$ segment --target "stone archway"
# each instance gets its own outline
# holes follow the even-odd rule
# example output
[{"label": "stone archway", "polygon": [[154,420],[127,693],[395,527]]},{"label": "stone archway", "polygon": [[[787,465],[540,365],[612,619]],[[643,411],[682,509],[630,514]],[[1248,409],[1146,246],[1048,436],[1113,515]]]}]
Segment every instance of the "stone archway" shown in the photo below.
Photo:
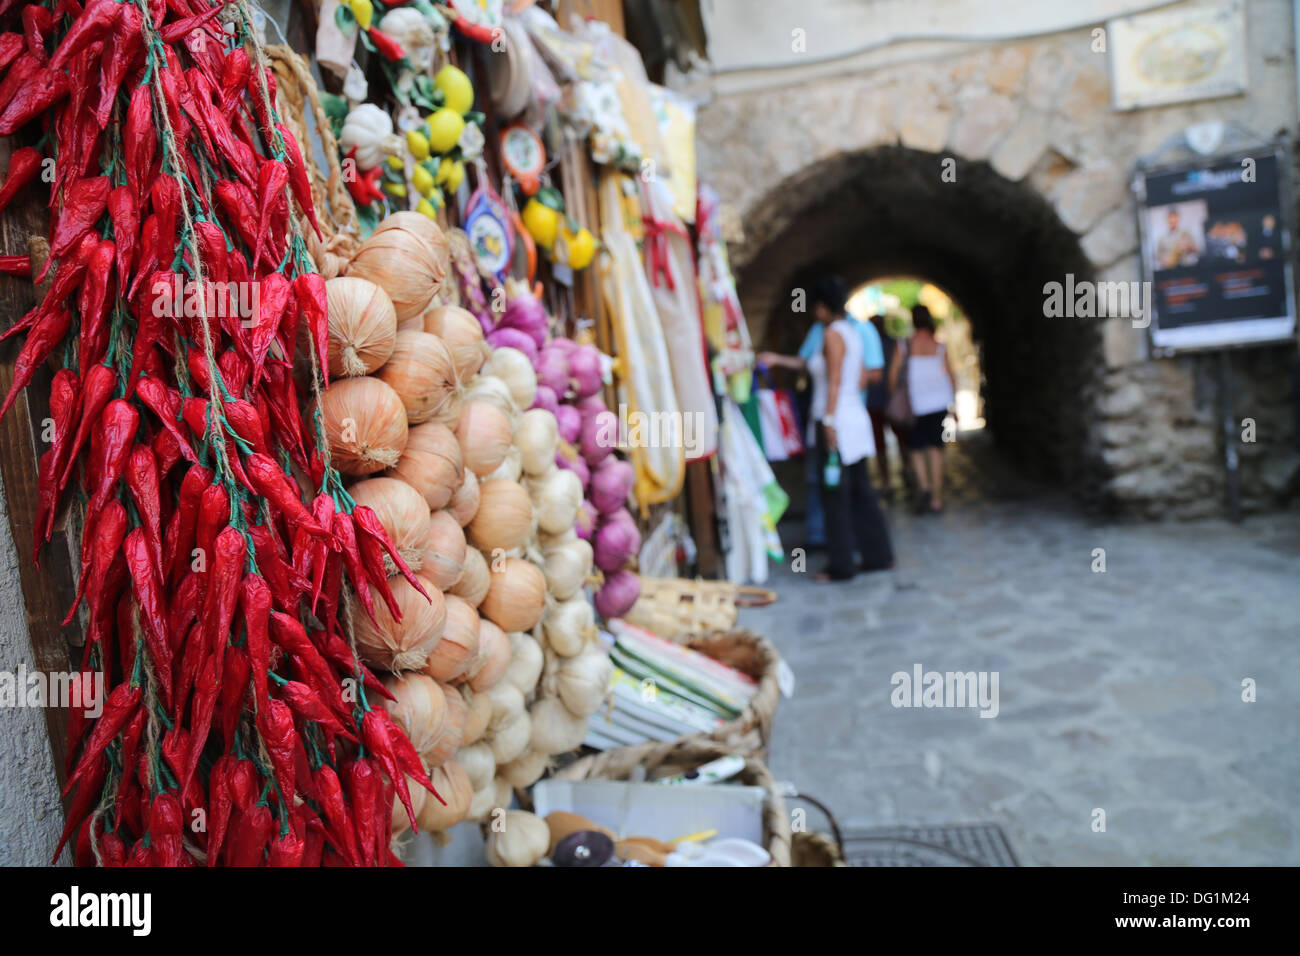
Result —
[{"label": "stone archway", "polygon": [[[730,75],[716,80],[697,124],[701,173],[719,192],[745,235],[729,248],[746,314],[759,331],[788,303],[789,288],[802,271],[833,263],[855,281],[890,271],[923,275],[948,289],[979,324],[989,388],[989,425],[1003,444],[1018,449],[1086,495],[1118,509],[1154,517],[1220,514],[1224,483],[1215,369],[1210,356],[1151,360],[1144,332],[1127,319],[1051,320],[1042,317],[1042,285],[1071,272],[1103,282],[1138,281],[1137,234],[1127,178],[1137,158],[1207,112],[1203,104],[1127,113],[1112,111],[1106,59],[1092,52],[1088,29],[1004,43],[968,46],[928,58],[885,50],[856,64]],[[1241,356],[1235,380],[1238,414],[1256,419],[1265,438],[1241,449],[1245,507],[1269,508],[1300,492],[1300,456],[1295,449],[1289,380],[1294,347],[1253,350]],[[1264,127],[1276,122],[1274,103],[1283,78],[1270,75],[1269,86],[1234,104],[1235,114]],[[1017,254],[1032,262],[1012,289],[1008,275]],[[899,210],[925,208],[938,222],[909,221]],[[955,160],[957,182],[941,182],[942,159]],[[1029,382],[1027,402],[1013,390],[1018,378]],[[1281,16],[1251,8],[1251,17]]]},{"label": "stone archway", "polygon": [[1096,493],[1103,479],[1100,461],[1088,458],[1091,402],[1100,372],[1100,331],[1094,321],[1043,318],[1043,285],[1071,273],[1080,281],[1092,278],[1093,268],[1075,236],[1036,191],[998,175],[987,163],[970,163],[898,145],[828,159],[801,172],[802,183],[782,183],[765,205],[779,225],[738,270],[739,286],[754,338],[764,346],[793,352],[807,327],[807,317],[791,314],[791,293],[825,271],[842,275],[851,286],[882,276],[901,274],[921,276],[944,288],[966,312],[983,355],[985,418],[1000,447],[1031,471],[1062,480],[1085,493]]}]

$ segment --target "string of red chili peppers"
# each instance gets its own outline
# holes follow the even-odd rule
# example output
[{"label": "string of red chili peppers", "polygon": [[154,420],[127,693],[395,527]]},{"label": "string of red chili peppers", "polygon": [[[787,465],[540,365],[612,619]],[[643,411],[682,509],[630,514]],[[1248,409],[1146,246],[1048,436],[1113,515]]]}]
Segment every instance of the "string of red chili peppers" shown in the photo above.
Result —
[{"label": "string of red chili peppers", "polygon": [[[371,510],[355,507],[330,463],[318,412],[308,437],[292,371],[300,324],[305,326],[314,393],[320,388],[326,339],[325,287],[305,251],[292,203],[317,227],[301,152],[274,110],[274,82],[241,0],[231,27],[218,24],[224,7],[195,0],[57,1],[50,6],[0,0],[0,25],[21,21],[22,32],[0,32],[0,136],[39,119],[54,154],[49,259],[37,275],[54,274],[42,302],[0,337],[26,333],[2,415],[62,342],[64,362],[51,383],[52,442],[39,464],[35,553],[48,538],[74,472],[79,472],[85,513],[78,594],[67,620],[85,603],[86,638],[82,674],[101,674],[110,691],[97,721],[71,711],[67,791],[74,791],[62,841],[74,838],[76,861],[121,865],[325,865],[394,863],[389,844],[394,793],[411,812],[406,776],[433,790],[415,750],[366,692],[387,693],[354,654],[338,609],[347,581],[372,615],[371,585],[398,615],[383,569],[385,552],[416,583]],[[14,151],[0,204],[34,182],[45,158],[36,147]],[[223,288],[256,290],[256,316],[207,307],[209,292]],[[318,489],[308,509],[294,472]],[[24,274],[20,264],[0,260],[6,272]]]}]

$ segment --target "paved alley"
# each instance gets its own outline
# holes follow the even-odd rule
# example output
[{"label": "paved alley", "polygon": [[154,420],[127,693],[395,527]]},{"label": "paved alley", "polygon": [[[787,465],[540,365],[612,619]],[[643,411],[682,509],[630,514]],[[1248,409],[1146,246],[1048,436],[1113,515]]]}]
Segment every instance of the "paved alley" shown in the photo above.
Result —
[{"label": "paved alley", "polygon": [[[769,635],[795,672],[796,692],[778,711],[771,762],[776,775],[830,805],[846,830],[895,825],[995,823],[1002,827],[1023,865],[1248,865],[1300,863],[1300,557],[1300,514],[1251,517],[1238,527],[1223,521],[1158,524],[1102,521],[1085,516],[1068,500],[973,463],[969,445],[953,458],[955,486],[945,515],[914,517],[896,504],[888,510],[898,562],[895,570],[838,585],[812,581],[823,554],[809,554],[807,574],[776,567],[770,583],[782,595],[776,606],[743,611],[740,623]],[[894,708],[890,675],[918,664],[926,671],[998,671],[1000,713],[984,720],[975,709]],[[787,550],[801,544],[801,527],[782,526]],[[1255,680],[1257,701],[1243,702],[1243,679]],[[1097,809],[1105,811],[1105,832],[1093,832]],[[1093,571],[1097,548],[1104,549],[1105,572]],[[809,813],[811,828],[823,828],[814,810]]]}]

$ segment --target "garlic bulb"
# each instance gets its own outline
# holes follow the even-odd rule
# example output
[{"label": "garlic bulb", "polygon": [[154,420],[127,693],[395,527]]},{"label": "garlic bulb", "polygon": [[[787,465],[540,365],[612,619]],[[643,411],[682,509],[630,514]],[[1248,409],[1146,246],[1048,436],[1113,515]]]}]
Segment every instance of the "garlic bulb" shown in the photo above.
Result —
[{"label": "garlic bulb", "polygon": [[548,592],[558,600],[565,601],[577,594],[590,574],[592,567],[593,551],[590,543],[571,533],[542,543],[542,569],[547,585]]},{"label": "garlic bulb", "polygon": [[[357,506],[366,506],[373,510],[403,559],[413,570],[420,571],[425,546],[429,536],[430,515],[426,501],[416,489],[403,481],[386,477],[364,479],[348,488]],[[386,554],[385,568],[387,575],[397,574],[397,567]]]},{"label": "garlic bulb", "polygon": [[448,424],[456,421],[459,413],[459,390],[454,365],[450,355],[439,338],[420,331],[403,331],[396,334],[394,348],[390,359],[377,373],[377,377],[394,389],[402,400],[410,425],[432,420]]},{"label": "garlic bulb", "polygon": [[[434,422],[428,422],[410,428],[402,455],[388,472],[388,477],[400,478],[421,492],[431,510],[436,511],[445,507],[463,483],[464,475],[460,447],[450,427]],[[394,391],[393,395],[400,406],[400,399]],[[405,407],[401,405],[404,418]]]},{"label": "garlic bulb", "polygon": [[491,714],[489,718],[488,727],[489,734],[493,733],[515,716],[525,712],[524,694],[511,684],[497,684],[485,694],[491,702]]},{"label": "garlic bulb", "polygon": [[556,672],[555,683],[559,698],[570,712],[581,718],[589,717],[599,709],[608,692],[613,669],[609,656],[600,648],[590,645],[582,653],[560,662]]},{"label": "garlic bulb", "polygon": [[326,281],[328,312],[328,364],[330,375],[335,378],[363,376],[375,371],[389,359],[395,345],[397,331],[395,309],[387,294],[376,284],[358,277],[337,277]]},{"label": "garlic bulb", "polygon": [[319,407],[334,466],[346,475],[359,476],[374,474],[398,462],[408,442],[408,424],[404,405],[395,391],[379,379],[368,377],[335,380],[321,395]]},{"label": "garlic bulb", "polygon": [[426,71],[432,66],[437,40],[430,20],[413,7],[399,7],[390,9],[374,26],[396,41],[401,47],[413,70],[402,72],[416,74]]},{"label": "garlic bulb", "polygon": [[537,385],[536,374],[527,355],[516,349],[508,347],[496,348],[483,367],[483,374],[499,378],[506,384],[515,405],[520,409],[527,409],[531,407],[535,398]]},{"label": "garlic bulb", "polygon": [[[513,439],[521,454],[521,465],[524,472],[530,476],[539,476],[554,468],[559,436],[556,418],[549,410],[536,408],[523,413],[515,427]],[[579,502],[581,499],[581,485],[579,484]]]},{"label": "garlic bulb", "polygon": [[485,822],[498,804],[495,784],[494,780],[474,792],[466,819],[477,822]]},{"label": "garlic bulb", "polygon": [[499,764],[505,764],[515,759],[527,750],[532,734],[532,726],[529,714],[525,709],[508,715],[500,725],[489,734],[488,741],[495,760]]},{"label": "garlic bulb", "polygon": [[593,606],[580,594],[553,606],[546,615],[542,625],[542,630],[549,648],[562,657],[573,657],[581,652],[595,631],[595,620]]},{"label": "garlic bulb", "polygon": [[465,395],[465,401],[483,401],[493,405],[505,414],[513,426],[520,414],[520,408],[516,403],[507,384],[498,377],[480,372],[468,385]]},{"label": "garlic bulb", "polygon": [[490,747],[484,743],[478,743],[463,747],[455,754],[455,759],[467,775],[474,790],[478,791],[492,783],[496,770],[496,766]]},{"label": "garlic bulb", "polygon": [[529,751],[499,769],[500,777],[515,788],[522,789],[531,786],[545,774],[550,761],[549,755],[535,751]]},{"label": "garlic bulb", "polygon": [[531,746],[533,750],[551,755],[570,752],[581,745],[587,734],[587,718],[575,716],[558,698],[547,698],[534,703],[529,712],[532,727]]},{"label": "garlic bulb", "polygon": [[529,490],[539,530],[547,534],[560,534],[573,528],[583,500],[583,491],[581,481],[576,473],[552,465],[548,473],[529,482]]},{"label": "garlic bulb", "polygon": [[509,635],[512,650],[510,662],[502,681],[512,685],[518,689],[526,696],[532,693],[542,673],[544,658],[542,648],[535,639],[526,633],[516,632]]},{"label": "garlic bulb", "polygon": [[502,478],[517,482],[522,478],[522,462],[520,450],[515,446],[511,445],[499,466],[483,480]]},{"label": "garlic bulb", "polygon": [[339,140],[339,145],[345,154],[356,148],[355,158],[357,166],[363,170],[379,166],[388,156],[401,152],[402,142],[394,133],[392,120],[388,113],[377,106],[369,103],[363,103],[350,110],[345,119]]}]

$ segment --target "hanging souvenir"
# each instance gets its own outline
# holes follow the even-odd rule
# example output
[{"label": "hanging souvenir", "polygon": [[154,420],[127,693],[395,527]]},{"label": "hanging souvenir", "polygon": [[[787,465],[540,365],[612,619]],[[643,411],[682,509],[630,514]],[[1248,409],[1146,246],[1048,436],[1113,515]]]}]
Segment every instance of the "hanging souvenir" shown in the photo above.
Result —
[{"label": "hanging souvenir", "polygon": [[503,24],[504,4],[503,0],[448,0],[448,6],[453,17],[453,22],[457,29],[471,40],[481,43],[491,43],[497,35]]},{"label": "hanging souvenir", "polygon": [[540,177],[545,165],[546,156],[543,142],[532,130],[522,123],[515,123],[507,126],[501,131],[501,156],[506,169],[518,182],[525,195],[531,196],[537,193],[540,187]]},{"label": "hanging souvenir", "polygon": [[502,282],[510,264],[513,247],[508,213],[502,200],[488,183],[485,169],[480,168],[479,186],[471,196],[467,205],[464,227],[481,268]]}]

